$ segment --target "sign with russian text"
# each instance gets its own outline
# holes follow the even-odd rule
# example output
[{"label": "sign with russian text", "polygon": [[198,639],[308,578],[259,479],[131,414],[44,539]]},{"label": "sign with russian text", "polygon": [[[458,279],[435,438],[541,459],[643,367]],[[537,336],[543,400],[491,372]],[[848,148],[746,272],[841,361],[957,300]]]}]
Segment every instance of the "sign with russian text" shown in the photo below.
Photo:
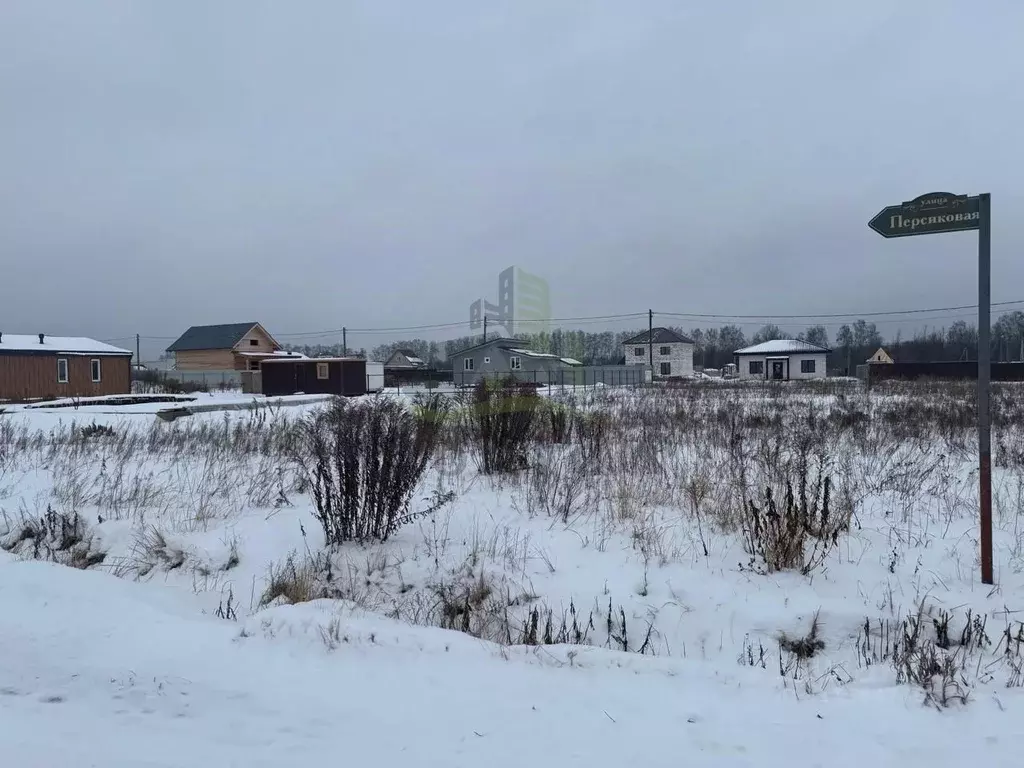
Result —
[{"label": "sign with russian text", "polygon": [[886,238],[973,230],[979,229],[980,217],[979,197],[946,193],[928,193],[903,204],[886,207],[870,220],[869,227]]}]

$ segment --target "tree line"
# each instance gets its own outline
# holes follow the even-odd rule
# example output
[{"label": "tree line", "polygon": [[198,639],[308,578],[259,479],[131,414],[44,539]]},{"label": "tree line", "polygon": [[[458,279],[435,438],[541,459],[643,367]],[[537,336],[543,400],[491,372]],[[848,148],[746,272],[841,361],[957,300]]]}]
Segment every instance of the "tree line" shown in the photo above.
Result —
[{"label": "tree line", "polygon": [[[978,327],[960,319],[945,327],[924,328],[905,338],[900,332],[887,341],[873,322],[860,319],[840,326],[832,339],[825,325],[812,325],[794,335],[771,323],[764,325],[748,337],[739,325],[704,328],[670,327],[674,331],[693,340],[695,344],[694,365],[705,368],[719,368],[732,361],[736,350],[769,340],[795,338],[832,349],[830,368],[837,372],[854,372],[857,365],[863,364],[880,346],[898,362],[977,360]],[[531,349],[576,359],[587,365],[611,365],[624,363],[623,342],[645,332],[646,328],[619,331],[554,330],[549,332],[517,334]],[[370,350],[347,350],[348,354],[384,362],[397,350],[407,351],[439,370],[451,365],[445,362],[456,352],[482,342],[481,335],[468,335],[440,342],[414,338],[380,345]],[[1003,314],[991,324],[992,361],[1024,360],[1024,311]],[[337,355],[342,353],[341,345],[290,345],[288,349],[312,356]]]}]

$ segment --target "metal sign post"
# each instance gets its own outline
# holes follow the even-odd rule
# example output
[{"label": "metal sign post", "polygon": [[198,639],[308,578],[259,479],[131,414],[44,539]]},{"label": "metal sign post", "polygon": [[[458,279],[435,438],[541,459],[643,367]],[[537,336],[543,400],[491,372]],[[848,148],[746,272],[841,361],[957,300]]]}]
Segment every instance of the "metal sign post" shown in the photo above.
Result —
[{"label": "metal sign post", "polygon": [[990,374],[991,370],[990,349],[990,240],[990,193],[982,193],[979,197],[979,316],[978,331],[979,337],[978,372],[978,405],[980,500],[980,536],[982,583],[989,585],[993,584],[991,489],[990,403]]},{"label": "metal sign post", "polygon": [[990,586],[993,582],[991,488],[990,385],[991,366],[990,343],[990,246],[991,222],[989,193],[971,196],[937,192],[926,194],[907,202],[884,208],[870,220],[869,227],[886,238],[974,230],[978,230],[978,402],[980,541],[982,582]]}]

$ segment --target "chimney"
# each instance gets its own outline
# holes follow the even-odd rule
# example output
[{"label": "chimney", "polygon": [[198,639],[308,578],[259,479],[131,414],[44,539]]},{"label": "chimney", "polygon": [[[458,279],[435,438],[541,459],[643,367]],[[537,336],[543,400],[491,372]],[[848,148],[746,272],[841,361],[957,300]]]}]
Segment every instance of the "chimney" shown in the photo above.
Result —
[{"label": "chimney", "polygon": [[44,343],[44,334],[40,333],[41,334],[38,334],[39,339],[39,343],[42,344]]}]

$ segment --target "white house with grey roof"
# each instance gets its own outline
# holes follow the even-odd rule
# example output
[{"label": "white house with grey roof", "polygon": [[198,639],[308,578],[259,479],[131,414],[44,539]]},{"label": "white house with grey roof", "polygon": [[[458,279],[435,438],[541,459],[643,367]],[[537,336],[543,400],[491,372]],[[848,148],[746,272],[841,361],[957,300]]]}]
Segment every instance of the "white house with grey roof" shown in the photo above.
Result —
[{"label": "white house with grey roof", "polygon": [[805,341],[790,339],[779,339],[765,342],[741,349],[734,352],[739,378],[750,380],[768,380],[779,381],[817,379],[827,377],[827,359],[832,350]]},{"label": "white house with grey roof", "polygon": [[694,377],[693,363],[695,344],[692,340],[668,328],[656,327],[630,338],[622,343],[626,365],[648,365],[653,358],[653,374],[658,377]]}]

